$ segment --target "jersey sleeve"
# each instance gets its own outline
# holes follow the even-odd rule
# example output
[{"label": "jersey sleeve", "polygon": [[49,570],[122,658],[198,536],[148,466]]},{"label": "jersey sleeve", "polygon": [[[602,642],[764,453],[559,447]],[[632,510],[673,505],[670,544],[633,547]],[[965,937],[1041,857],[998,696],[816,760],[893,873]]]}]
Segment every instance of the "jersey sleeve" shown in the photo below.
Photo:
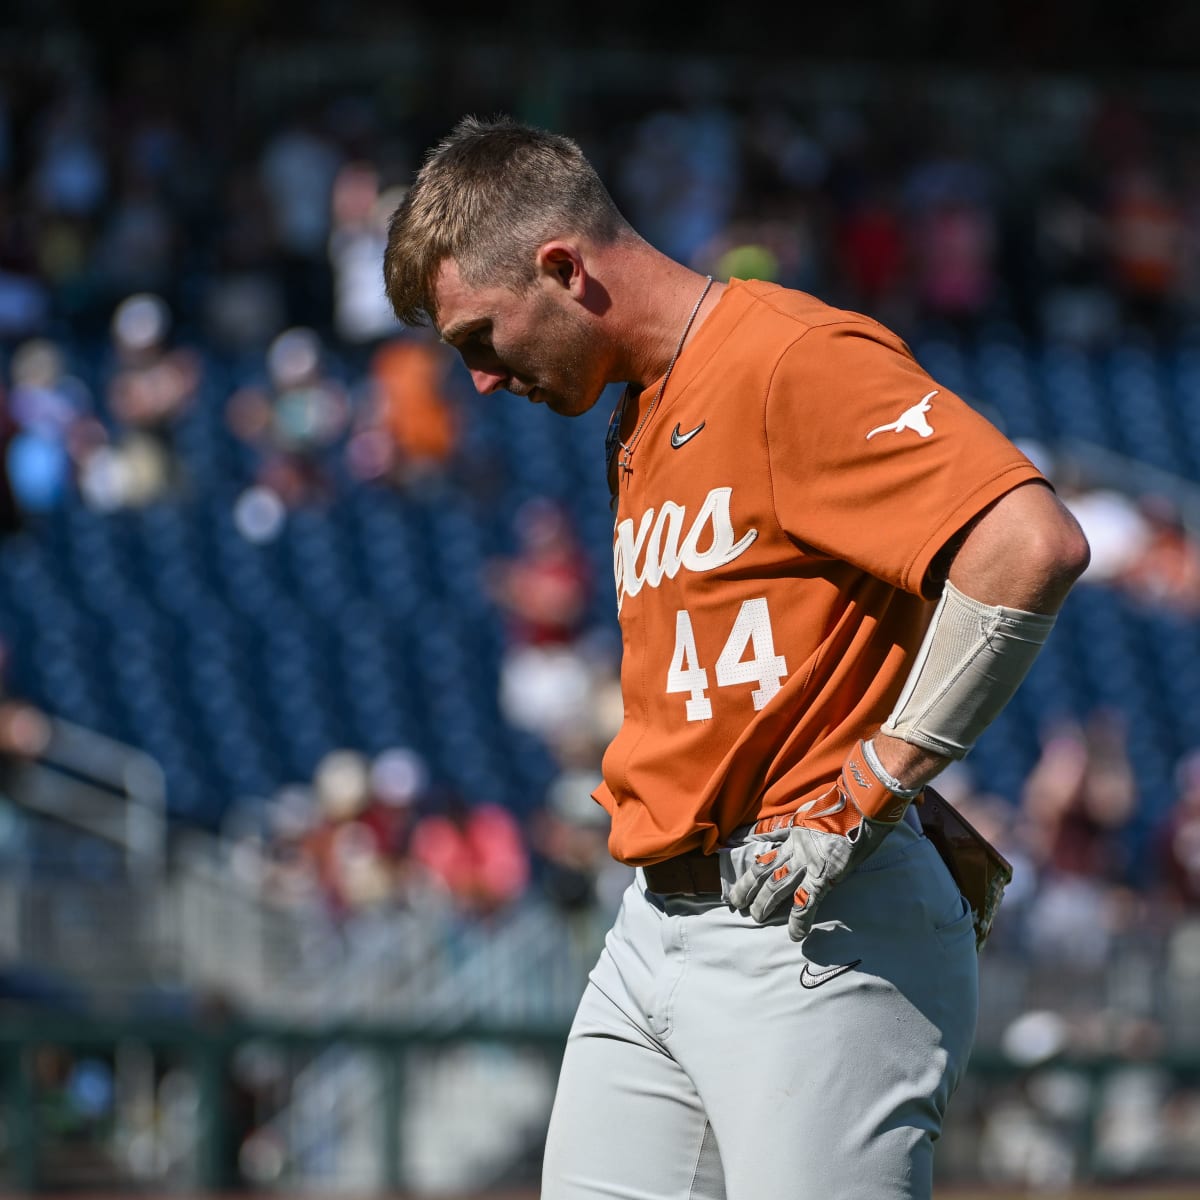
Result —
[{"label": "jersey sleeve", "polygon": [[812,327],[785,350],[774,371],[765,404],[765,432],[776,517],[790,538],[827,556],[843,560],[905,591],[926,595],[925,576],[935,555],[958,530],[1014,486],[1043,478],[1034,466],[992,423],[924,372],[901,340],[882,327],[864,320]]}]

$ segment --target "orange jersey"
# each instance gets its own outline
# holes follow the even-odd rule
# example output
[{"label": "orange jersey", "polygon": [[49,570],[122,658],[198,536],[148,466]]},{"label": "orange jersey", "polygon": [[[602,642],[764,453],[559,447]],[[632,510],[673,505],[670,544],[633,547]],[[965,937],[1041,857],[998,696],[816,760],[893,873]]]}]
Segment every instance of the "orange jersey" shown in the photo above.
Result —
[{"label": "orange jersey", "polygon": [[[832,308],[811,296],[764,283],[733,281],[678,359],[660,403],[634,442],[630,474],[618,470],[614,565],[622,643],[623,724],[606,753],[596,799],[612,814],[611,851],[618,860],[641,866],[693,848],[711,852],[740,824],[787,812],[831,786],[856,740],[874,733],[893,709],[933,611],[925,576],[937,552],[971,519],[1013,487],[1042,476],[994,426],[926,374],[901,339],[868,317]],[[658,389],[657,381],[625,412],[619,435],[627,442]]]}]

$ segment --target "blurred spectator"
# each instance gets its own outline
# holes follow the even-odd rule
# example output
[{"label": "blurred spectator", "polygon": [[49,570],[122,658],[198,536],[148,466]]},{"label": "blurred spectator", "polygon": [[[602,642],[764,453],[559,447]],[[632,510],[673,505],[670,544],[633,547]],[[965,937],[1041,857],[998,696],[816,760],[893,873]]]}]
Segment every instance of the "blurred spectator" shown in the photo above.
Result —
[{"label": "blurred spectator", "polygon": [[11,650],[7,643],[0,639],[0,759],[7,763],[19,763],[41,756],[49,746],[53,732],[49,716],[41,708],[25,699],[12,693],[10,678]]},{"label": "blurred spectator", "polygon": [[1039,874],[1039,884],[1029,912],[1028,931],[1031,949],[1040,960],[1082,967],[1097,967],[1105,961],[1113,932],[1121,920],[1120,895],[1116,887],[1124,882],[1129,865],[1122,836],[1136,805],[1136,777],[1127,752],[1124,720],[1118,713],[1099,709],[1083,723],[1061,719],[1049,728],[1040,758],[1026,780],[1021,797],[1021,819],[1026,849]]},{"label": "blurred spectator", "polygon": [[14,693],[10,682],[11,648],[0,639],[0,811],[3,815],[2,823],[9,826],[5,831],[6,852],[18,838],[14,838],[11,822],[16,814],[7,810],[8,798],[16,796],[26,784],[24,777],[26,766],[44,754],[49,747],[53,736],[53,727],[50,717],[41,707]]},{"label": "blurred spectator", "polygon": [[484,588],[508,618],[508,641],[501,667],[500,704],[505,718],[515,727],[533,732],[550,744],[587,722],[593,670],[578,643],[584,633],[592,579],[585,554],[565,511],[553,502],[540,498],[526,503],[515,516],[519,548],[513,558],[490,561],[483,579]]},{"label": "blurred spectator", "polygon": [[1085,582],[1110,584],[1144,606],[1187,616],[1200,613],[1200,544],[1186,525],[1180,505],[1168,495],[1160,493],[1131,494],[1116,487],[1090,484],[1085,469],[1066,458],[1055,459],[1041,448],[1026,444],[1029,453],[1042,452],[1041,464],[1054,483],[1061,498],[1079,522],[1091,546],[1091,560],[1082,578]]},{"label": "blurred spectator", "polygon": [[[321,822],[321,814],[312,787],[290,784],[278,789],[267,801],[261,818],[262,838],[256,836],[260,822],[256,813],[249,847],[234,845],[229,849],[231,866],[236,874],[266,899],[285,908],[304,909],[325,905],[325,897],[318,868],[310,852],[310,839]],[[229,827],[237,810],[236,805],[225,818],[222,831],[226,839],[237,833]]]},{"label": "blurred spectator", "polygon": [[487,591],[509,617],[510,636],[514,644],[534,646],[571,644],[583,631],[591,579],[586,557],[565,510],[554,501],[538,497],[522,506],[514,520],[518,538],[518,550],[514,557],[490,562],[484,580]]},{"label": "blurred spectator", "polygon": [[1119,881],[1127,864],[1119,833],[1133,812],[1136,800],[1135,774],[1127,753],[1124,717],[1109,709],[1098,709],[1083,722],[1066,719],[1055,722],[1047,733],[1039,760],[1027,778],[1022,795],[1023,814],[1030,823],[1034,853],[1045,866],[1061,872]]},{"label": "blurred spectator", "polygon": [[32,236],[31,215],[19,205],[16,191],[0,180],[0,338],[16,339],[29,337],[44,330],[51,309],[51,291],[40,274]]},{"label": "blurred spectator", "polygon": [[[1156,981],[1156,994],[1164,995],[1164,1007],[1173,1042],[1178,1045],[1200,1046],[1200,922],[1200,750],[1192,750],[1181,759],[1176,768],[1174,805],[1157,828],[1152,846],[1154,892],[1163,909],[1155,919],[1154,933],[1165,933],[1165,961],[1161,979]],[[1200,1108],[1193,1111],[1193,1129]]]},{"label": "blurred spectator", "polygon": [[995,280],[992,260],[995,246],[995,232],[991,216],[980,204],[949,196],[930,205],[919,218],[913,233],[918,299],[926,314],[963,324],[982,316],[994,299]]},{"label": "blurred spectator", "polygon": [[108,409],[117,427],[114,442],[88,455],[80,485],[89,504],[103,511],[149,504],[184,487],[182,467],[176,448],[176,426],[193,403],[201,378],[201,359],[192,351],[167,345],[171,316],[166,304],[157,294],[141,293],[129,297],[116,308],[110,327],[117,365],[108,383]]},{"label": "blurred spectator", "polygon": [[[61,76],[52,99],[38,115],[31,144],[37,148],[29,180],[35,216],[26,231],[34,248],[38,274],[54,291],[59,302],[69,310],[76,307],[80,293],[87,293],[95,238],[110,191],[110,167],[104,144],[108,114],[104,99],[86,75]],[[111,294],[103,299],[111,304]]]},{"label": "blurred spectator", "polygon": [[1081,579],[1090,583],[1108,583],[1119,579],[1143,553],[1150,536],[1150,530],[1136,499],[1114,488],[1087,485],[1081,474],[1067,462],[1054,466],[1051,476],[1063,502],[1076,518],[1089,542],[1092,557]]},{"label": "blurred spectator", "polygon": [[1037,265],[1041,330],[1052,339],[1085,348],[1102,345],[1115,335],[1120,314],[1107,277],[1107,231],[1087,179],[1065,171],[1060,177],[1050,180],[1033,202],[1033,250]]},{"label": "blurred spectator", "polygon": [[1126,315],[1154,327],[1169,316],[1175,301],[1183,252],[1183,229],[1178,205],[1149,165],[1135,165],[1120,171],[1112,181],[1106,216],[1109,230],[1110,260],[1114,279],[1125,303]]},{"label": "blurred spectator", "polygon": [[279,519],[264,525],[255,518],[268,508],[281,519],[283,510],[329,498],[334,483],[327,455],[344,432],[349,418],[349,402],[344,388],[323,369],[321,340],[311,328],[291,328],[274,339],[267,353],[269,387],[245,386],[233,394],[227,403],[226,420],[233,433],[257,453],[256,484],[239,499],[234,516],[244,535],[255,540],[268,540],[279,532]]},{"label": "blurred spectator", "polygon": [[27,521],[15,491],[12,479],[11,448],[15,434],[15,427],[6,404],[7,398],[0,383],[0,537],[18,532],[27,527]]},{"label": "blurred spectator", "polygon": [[211,275],[205,282],[203,296],[203,320],[206,334],[216,348],[236,353],[263,351],[271,339],[286,326],[287,313],[283,285],[274,272],[274,248],[270,217],[261,179],[252,171],[244,167],[232,170],[222,182],[221,209],[214,231],[214,263]]},{"label": "blurred spectator", "polygon": [[92,249],[91,266],[103,284],[100,294],[107,297],[117,297],[138,292],[169,294],[177,280],[176,261],[179,239],[176,212],[147,173],[131,165],[126,171],[120,190]]},{"label": "blurred spectator", "polygon": [[1185,615],[1200,615],[1200,545],[1185,526],[1180,508],[1167,496],[1150,494],[1140,498],[1138,509],[1146,527],[1146,536],[1138,550],[1115,576],[1116,584],[1140,603]]},{"label": "blurred spectator", "polygon": [[1180,761],[1176,773],[1177,790],[1174,804],[1157,833],[1156,847],[1163,888],[1171,904],[1200,918],[1200,749],[1187,755]]},{"label": "blurred spectator", "polygon": [[383,852],[398,865],[407,857],[413,825],[420,806],[424,803],[429,787],[428,769],[424,760],[416,751],[408,747],[394,747],[381,752],[372,762],[369,769],[370,802],[362,818],[373,831]]},{"label": "blurred spectator", "polygon": [[354,750],[333,751],[319,762],[312,785],[291,784],[277,790],[260,813],[258,804],[249,804],[245,811],[235,806],[225,819],[222,832],[231,845],[231,862],[238,876],[269,898],[287,907],[304,908],[315,900],[338,921],[388,903],[404,903],[410,898],[412,875],[409,847],[413,826],[429,785],[426,765],[419,755],[407,747],[395,747],[382,752],[373,760]]},{"label": "blurred spectator", "polygon": [[271,212],[289,318],[292,324],[320,325],[327,320],[330,302],[330,282],[326,255],[330,228],[331,197],[341,158],[340,151],[324,132],[318,106],[314,105],[268,137],[259,165],[260,176]]},{"label": "blurred spectator", "polygon": [[347,452],[351,473],[360,480],[376,480],[406,489],[442,477],[458,449],[460,419],[447,382],[454,365],[454,353],[425,331],[417,330],[383,344],[371,358],[366,401],[361,405]]},{"label": "blurred spectator", "polygon": [[544,805],[534,813],[530,826],[531,845],[538,855],[542,890],[556,906],[568,912],[613,914],[619,906],[620,898],[634,875],[631,869],[613,859],[607,848],[611,822],[607,813],[591,796],[601,782],[600,759],[603,747],[586,729],[572,740],[562,739],[558,747],[562,769],[548,789]]},{"label": "blurred spectator", "polygon": [[108,190],[108,169],[98,126],[104,120],[105,108],[84,80],[76,79],[60,89],[52,105],[43,113],[34,143],[38,151],[32,174],[33,195],[43,213],[80,218],[91,218],[99,212]]},{"label": "blurred spectator", "polygon": [[428,783],[427,770],[420,756],[404,746],[383,751],[372,761],[356,750],[331,751],[319,762],[311,787],[293,785],[278,791],[268,809],[269,886],[279,898],[296,902],[307,901],[316,887],[332,915],[341,920],[358,913],[411,898],[410,840],[420,805],[424,804]]},{"label": "blurred spectator", "polygon": [[76,1168],[87,1169],[90,1157],[92,1167],[103,1158],[102,1144],[106,1138],[106,1129],[114,1115],[114,1085],[111,1065],[103,1059],[86,1056],[56,1044],[45,1044],[38,1047],[32,1057],[32,1080],[36,1119],[59,1154],[70,1154]]},{"label": "blurred spectator", "polygon": [[[1030,1069],[994,1098],[983,1118],[979,1154],[983,1176],[994,1184],[1018,1185],[1035,1193],[1059,1194],[1069,1187],[1079,1169],[1079,1148],[1085,1115],[1086,1087],[1067,1073],[1041,1063],[1040,1055],[1035,1064],[1043,1069]],[[1033,1035],[1032,1040],[1048,1039],[1059,1031],[1050,1027],[1055,1014],[1037,1012],[1024,1015],[1016,1025],[1018,1038]]]},{"label": "blurred spectator", "polygon": [[725,281],[732,279],[760,279],[796,287],[814,289],[818,276],[815,240],[804,206],[796,200],[783,211],[773,212],[766,207],[761,214],[732,222],[696,251],[692,261],[696,269]]},{"label": "blurred spectator", "polygon": [[839,232],[840,265],[847,288],[847,305],[885,321],[888,314],[896,315],[909,264],[906,235],[894,198],[883,185],[873,184],[843,217]]},{"label": "blurred spectator", "polygon": [[728,110],[697,96],[695,102],[651,113],[636,125],[630,146],[618,166],[618,181],[634,226],[654,245],[679,261],[690,262],[700,247],[717,235],[732,215],[739,177],[737,129]]},{"label": "blurred spectator", "polygon": [[936,144],[911,168],[903,188],[911,223],[909,242],[912,250],[916,298],[924,315],[964,325],[984,315],[996,299],[995,250],[998,235],[991,173],[946,131],[942,133],[942,144]]},{"label": "blurred spectator", "polygon": [[540,881],[543,892],[555,905],[566,911],[589,910],[598,903],[597,882],[606,860],[613,861],[607,847],[610,822],[606,813],[592,800],[591,791],[600,784],[600,772],[572,768],[562,773],[549,790],[545,806],[535,814],[530,826],[531,842],[541,861]]},{"label": "blurred spectator", "polygon": [[361,909],[374,907],[392,898],[395,887],[388,851],[377,831],[365,818],[371,803],[369,760],[358,751],[340,750],[327,754],[318,765],[313,782],[320,818],[306,839],[306,851],[314,865],[327,901],[334,915],[341,918]]},{"label": "blurred spectator", "polygon": [[333,324],[339,337],[349,345],[369,344],[396,333],[399,326],[384,291],[381,267],[387,239],[387,223],[403,196],[402,188],[381,192],[378,171],[372,163],[354,160],[341,166],[334,183],[332,201],[332,230],[329,237],[328,252],[333,274]]},{"label": "blurred spectator", "polygon": [[508,810],[491,802],[470,806],[460,796],[450,794],[442,811],[421,817],[413,831],[411,845],[413,860],[441,887],[463,914],[486,917],[521,897],[530,879],[529,855],[519,824]]},{"label": "blurred spectator", "polygon": [[12,355],[9,406],[13,434],[6,451],[8,476],[19,508],[26,514],[42,514],[63,505],[75,489],[78,462],[106,438],[102,429],[90,416],[91,396],[82,381],[68,374],[60,347],[46,338],[22,343]]}]

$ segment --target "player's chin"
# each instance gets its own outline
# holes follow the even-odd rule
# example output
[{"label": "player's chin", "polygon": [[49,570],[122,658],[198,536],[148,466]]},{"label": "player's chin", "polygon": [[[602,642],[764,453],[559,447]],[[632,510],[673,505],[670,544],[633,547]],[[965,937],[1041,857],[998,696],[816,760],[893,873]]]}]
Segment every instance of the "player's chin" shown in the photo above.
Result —
[{"label": "player's chin", "polygon": [[596,398],[591,398],[578,394],[569,396],[541,389],[536,389],[530,396],[531,400],[545,404],[551,411],[559,415],[570,417],[579,416],[586,412],[594,405]]}]

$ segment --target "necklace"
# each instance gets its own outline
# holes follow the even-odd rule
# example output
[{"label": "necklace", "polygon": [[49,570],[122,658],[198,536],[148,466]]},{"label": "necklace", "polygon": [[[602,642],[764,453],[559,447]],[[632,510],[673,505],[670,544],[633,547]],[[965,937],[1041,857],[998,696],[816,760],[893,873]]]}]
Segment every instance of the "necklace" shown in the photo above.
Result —
[{"label": "necklace", "polygon": [[[714,277],[710,274],[685,326],[662,380],[652,401],[642,416],[628,442],[620,440],[617,434],[630,395],[631,385],[627,385],[617,409],[610,422],[610,438],[620,446],[622,453],[618,466],[624,477],[632,473],[631,461],[634,448],[643,429],[660,401],[688,335],[713,282]],[[611,462],[611,448],[608,457]]]}]

